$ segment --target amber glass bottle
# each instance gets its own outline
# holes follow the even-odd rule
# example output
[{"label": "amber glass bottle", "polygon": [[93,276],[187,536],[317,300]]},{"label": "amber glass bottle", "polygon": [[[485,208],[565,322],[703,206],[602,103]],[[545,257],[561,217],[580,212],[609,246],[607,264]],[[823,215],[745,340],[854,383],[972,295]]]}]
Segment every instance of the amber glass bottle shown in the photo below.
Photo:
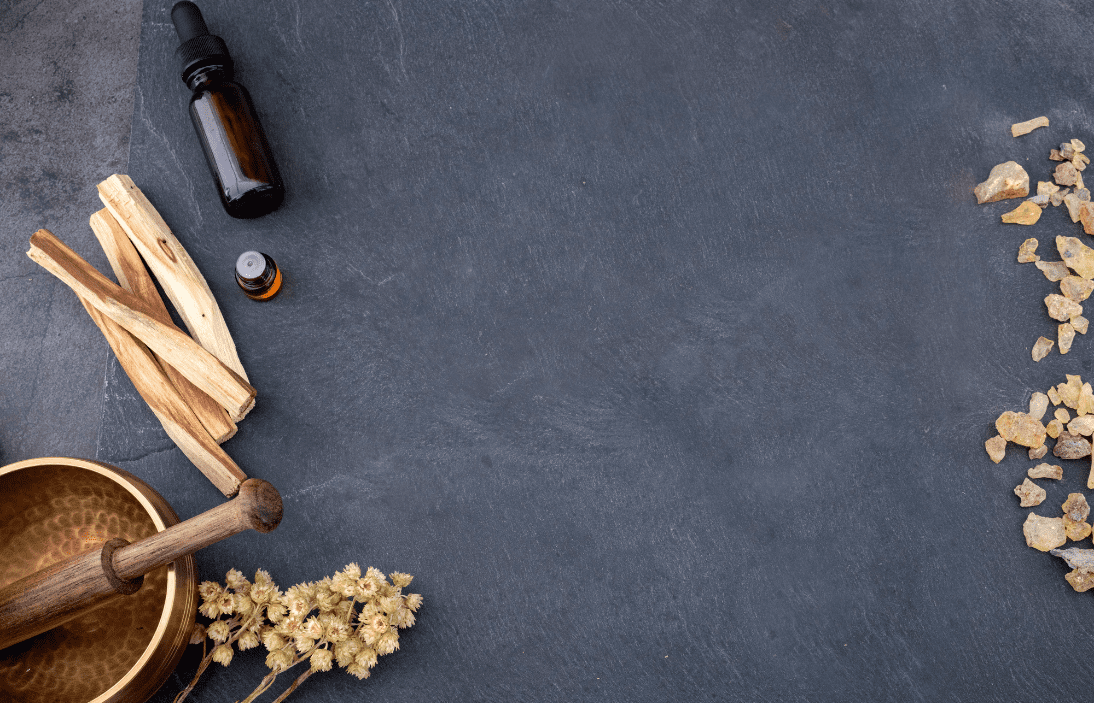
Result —
[{"label": "amber glass bottle", "polygon": [[177,54],[182,63],[182,79],[193,92],[190,102],[190,114],[223,205],[229,215],[239,218],[253,218],[269,213],[279,206],[284,196],[284,186],[248,93],[244,87],[233,81],[234,66],[223,39],[209,33],[200,11],[194,3],[183,0],[173,7],[171,15],[181,42]]},{"label": "amber glass bottle", "polygon": [[282,274],[275,261],[267,255],[256,251],[247,251],[239,256],[236,264],[235,277],[238,285],[249,298],[260,301],[269,300],[280,291],[282,283]]}]

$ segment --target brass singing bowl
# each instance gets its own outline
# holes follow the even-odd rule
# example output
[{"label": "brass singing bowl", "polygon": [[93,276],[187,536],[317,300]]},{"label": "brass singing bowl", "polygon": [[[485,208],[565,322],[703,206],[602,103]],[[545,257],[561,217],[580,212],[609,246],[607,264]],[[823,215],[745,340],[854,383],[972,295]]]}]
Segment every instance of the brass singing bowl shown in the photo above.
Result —
[{"label": "brass singing bowl", "polygon": [[[182,656],[194,624],[197,602],[197,575],[192,555],[148,573],[139,592],[114,600],[63,625],[0,652],[0,700],[29,703],[143,703],[166,681]],[[75,553],[96,548],[115,536],[133,542],[180,522],[178,517],[163,497],[137,477],[107,464],[86,460],[53,457],[23,461],[0,468],[0,588]]]}]

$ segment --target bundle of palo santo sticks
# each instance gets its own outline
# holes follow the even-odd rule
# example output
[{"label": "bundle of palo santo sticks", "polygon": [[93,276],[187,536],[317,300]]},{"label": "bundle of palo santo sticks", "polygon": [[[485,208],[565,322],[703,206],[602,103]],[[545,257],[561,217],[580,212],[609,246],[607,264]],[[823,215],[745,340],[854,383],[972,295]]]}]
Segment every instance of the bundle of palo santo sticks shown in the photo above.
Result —
[{"label": "bundle of palo santo sticks", "polygon": [[[234,496],[247,476],[219,445],[235,434],[236,424],[253,407],[256,393],[248,381],[221,312],[202,274],[152,205],[127,175],[114,175],[97,185],[104,208],[91,216],[90,223],[119,282],[114,284],[47,230],[38,230],[31,238],[28,256],[73,289],[107,340],[130,379],[178,447],[227,497]],[[191,335],[175,326],[145,264],[154,274]]]}]

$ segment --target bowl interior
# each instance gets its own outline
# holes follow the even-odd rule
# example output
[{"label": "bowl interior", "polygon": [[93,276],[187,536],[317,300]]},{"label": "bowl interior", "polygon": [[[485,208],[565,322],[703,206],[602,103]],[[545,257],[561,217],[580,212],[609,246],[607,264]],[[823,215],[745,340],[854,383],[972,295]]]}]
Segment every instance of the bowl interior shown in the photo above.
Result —
[{"label": "bowl interior", "polygon": [[[64,625],[0,652],[0,700],[43,703],[129,700],[117,684],[142,677],[142,670],[163,663],[150,660],[173,618],[177,620],[178,575],[173,564],[146,574],[143,586],[136,594],[115,600]],[[105,465],[101,468],[54,464],[30,466],[17,470],[0,468],[0,587],[67,557],[99,546],[115,536],[135,542],[178,520],[173,514],[164,517],[127,479],[134,478]]]}]

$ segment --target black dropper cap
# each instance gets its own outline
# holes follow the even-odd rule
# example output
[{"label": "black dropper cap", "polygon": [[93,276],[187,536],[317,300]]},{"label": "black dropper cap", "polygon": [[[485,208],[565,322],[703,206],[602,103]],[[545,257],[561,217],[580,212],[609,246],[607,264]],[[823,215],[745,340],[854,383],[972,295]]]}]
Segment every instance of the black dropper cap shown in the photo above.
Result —
[{"label": "black dropper cap", "polygon": [[182,63],[182,80],[187,83],[192,74],[199,69],[211,65],[222,65],[231,73],[233,66],[226,44],[220,37],[210,34],[199,8],[192,2],[184,0],[175,4],[171,11],[171,17],[181,43],[175,53]]}]

